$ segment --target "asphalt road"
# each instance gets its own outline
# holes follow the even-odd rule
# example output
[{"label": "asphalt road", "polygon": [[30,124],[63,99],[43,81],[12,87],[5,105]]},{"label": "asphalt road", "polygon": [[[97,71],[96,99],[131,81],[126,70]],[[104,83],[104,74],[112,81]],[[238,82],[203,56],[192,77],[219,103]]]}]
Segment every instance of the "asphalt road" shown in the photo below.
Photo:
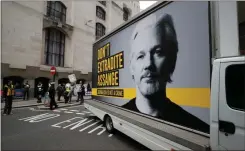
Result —
[{"label": "asphalt road", "polygon": [[2,128],[1,132],[2,136],[1,141],[2,150],[149,150],[143,146],[125,135],[117,131],[115,134],[109,134],[104,128],[101,121],[95,117],[87,110],[82,106],[78,106],[74,107],[60,108],[54,111],[46,110],[37,110],[37,108],[29,108],[13,109],[13,115],[6,116],[2,116]]}]

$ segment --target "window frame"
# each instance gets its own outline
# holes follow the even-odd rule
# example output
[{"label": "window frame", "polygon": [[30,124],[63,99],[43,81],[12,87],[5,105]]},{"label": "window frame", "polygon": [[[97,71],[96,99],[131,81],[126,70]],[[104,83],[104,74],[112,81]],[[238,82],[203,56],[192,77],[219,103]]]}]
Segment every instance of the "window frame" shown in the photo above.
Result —
[{"label": "window frame", "polygon": [[[65,48],[65,42],[66,36],[64,33],[57,29],[53,28],[48,28],[46,29],[45,30],[45,53],[45,63],[46,65],[50,65],[64,67]],[[55,47],[57,49],[54,49],[54,45]],[[49,60],[50,58],[51,56],[51,60]],[[54,56],[54,60],[53,62],[53,58]],[[52,35],[50,34],[53,33]],[[56,63],[57,62],[59,63]]]},{"label": "window frame", "polygon": [[[64,23],[66,22],[66,14],[67,8],[62,2],[58,1],[47,1],[47,9],[46,14],[47,16],[56,20],[57,19]],[[60,10],[57,10],[58,5],[60,5]],[[60,15],[57,15],[58,14]]]},{"label": "window frame", "polygon": [[95,30],[96,39],[98,39],[103,36],[105,35],[106,31],[106,27],[102,24],[97,22],[96,25],[96,32]]},{"label": "window frame", "polygon": [[96,16],[101,19],[104,20],[106,20],[106,14],[105,10],[101,7],[100,6],[96,6]]}]

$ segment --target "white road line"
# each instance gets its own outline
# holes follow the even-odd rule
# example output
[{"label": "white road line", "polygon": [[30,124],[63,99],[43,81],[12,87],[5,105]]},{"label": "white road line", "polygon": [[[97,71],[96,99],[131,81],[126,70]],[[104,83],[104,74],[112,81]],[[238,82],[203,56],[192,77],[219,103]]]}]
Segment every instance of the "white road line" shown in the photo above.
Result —
[{"label": "white road line", "polygon": [[98,121],[94,123],[80,130],[80,132],[81,132],[96,124],[100,122],[101,121]]},{"label": "white road line", "polygon": [[94,116],[94,114],[89,114],[89,116]]},{"label": "white road line", "polygon": [[76,108],[81,106],[85,106],[83,104],[81,105],[71,106],[65,108]]},{"label": "white road line", "polygon": [[64,113],[72,113],[74,112],[64,111]]},{"label": "white road line", "polygon": [[80,110],[69,110],[73,112],[78,112]]},{"label": "white road line", "polygon": [[88,111],[87,111],[83,111],[83,113],[92,113]]},{"label": "white road line", "polygon": [[94,132],[95,131],[99,129],[103,129],[96,135],[101,135],[105,130],[106,132],[106,128],[102,126],[104,125],[102,124],[98,126],[92,130],[88,132],[89,134]]},{"label": "white road line", "polygon": [[75,114],[82,115],[86,115],[83,113],[77,113]]},{"label": "white road line", "polygon": [[55,112],[62,112],[59,110],[52,110]]},{"label": "white road line", "polygon": [[107,137],[109,137],[113,136],[113,134],[111,134]]},{"label": "white road line", "polygon": [[69,110],[67,109],[61,108],[63,109],[59,109],[62,110]]}]

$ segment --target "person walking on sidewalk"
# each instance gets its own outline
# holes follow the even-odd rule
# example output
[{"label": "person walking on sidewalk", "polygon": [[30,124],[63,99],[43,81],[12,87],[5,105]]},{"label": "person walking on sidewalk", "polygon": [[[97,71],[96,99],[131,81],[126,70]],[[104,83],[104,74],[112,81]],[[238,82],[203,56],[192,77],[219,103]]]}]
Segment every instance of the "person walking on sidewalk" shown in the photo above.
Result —
[{"label": "person walking on sidewalk", "polygon": [[58,84],[58,86],[56,90],[58,95],[58,100],[59,102],[62,95],[63,91],[63,86],[62,88],[61,84]]},{"label": "person walking on sidewalk", "polygon": [[82,93],[82,81],[80,81],[78,87],[77,94],[78,98],[77,96],[77,101],[75,102],[77,102],[81,99]]},{"label": "person walking on sidewalk", "polygon": [[5,102],[4,113],[2,114],[7,115],[5,114],[9,115],[13,113],[11,113],[12,108],[12,104],[14,93],[15,95],[14,88],[14,84],[13,86],[12,81],[9,81],[7,87],[4,88],[4,90],[6,94],[6,98]]},{"label": "person walking on sidewalk", "polygon": [[72,96],[74,95],[75,86],[76,84],[75,83],[71,83],[69,95],[68,94],[69,98],[69,102],[70,104],[72,100]]},{"label": "person walking on sidewalk", "polygon": [[6,102],[7,96],[8,84],[5,84],[3,88],[2,96],[4,101],[5,102]]},{"label": "person walking on sidewalk", "polygon": [[42,100],[43,90],[43,86],[41,82],[39,82],[39,84],[37,86],[37,90],[38,92],[37,93],[38,97],[37,95],[38,100],[37,103],[41,103],[42,102],[41,98]]},{"label": "person walking on sidewalk", "polygon": [[27,99],[26,98],[26,96],[28,101],[29,97],[29,92],[30,86],[27,80],[26,83],[24,85],[24,96],[23,100]]},{"label": "person walking on sidewalk", "polygon": [[80,103],[81,105],[84,101],[85,91],[84,83],[82,81],[81,88],[81,101]]},{"label": "person walking on sidewalk", "polygon": [[49,90],[50,104],[50,110],[53,110],[53,106],[55,106],[56,109],[58,106],[55,100],[55,89],[54,84],[56,83],[53,82],[51,83],[50,84]]},{"label": "person walking on sidewalk", "polygon": [[68,103],[70,96],[69,97],[71,89],[71,88],[69,83],[68,82],[65,86],[64,99],[65,97],[65,103]]}]

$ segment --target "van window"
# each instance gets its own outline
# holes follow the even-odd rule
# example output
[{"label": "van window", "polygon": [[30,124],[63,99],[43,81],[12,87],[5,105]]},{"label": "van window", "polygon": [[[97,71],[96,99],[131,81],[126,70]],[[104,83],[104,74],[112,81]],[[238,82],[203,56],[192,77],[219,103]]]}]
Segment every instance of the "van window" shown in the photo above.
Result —
[{"label": "van window", "polygon": [[245,64],[239,64],[235,65],[232,65],[227,67],[226,72],[225,82],[226,92],[226,97],[228,106],[234,109],[239,110],[245,111]]}]

